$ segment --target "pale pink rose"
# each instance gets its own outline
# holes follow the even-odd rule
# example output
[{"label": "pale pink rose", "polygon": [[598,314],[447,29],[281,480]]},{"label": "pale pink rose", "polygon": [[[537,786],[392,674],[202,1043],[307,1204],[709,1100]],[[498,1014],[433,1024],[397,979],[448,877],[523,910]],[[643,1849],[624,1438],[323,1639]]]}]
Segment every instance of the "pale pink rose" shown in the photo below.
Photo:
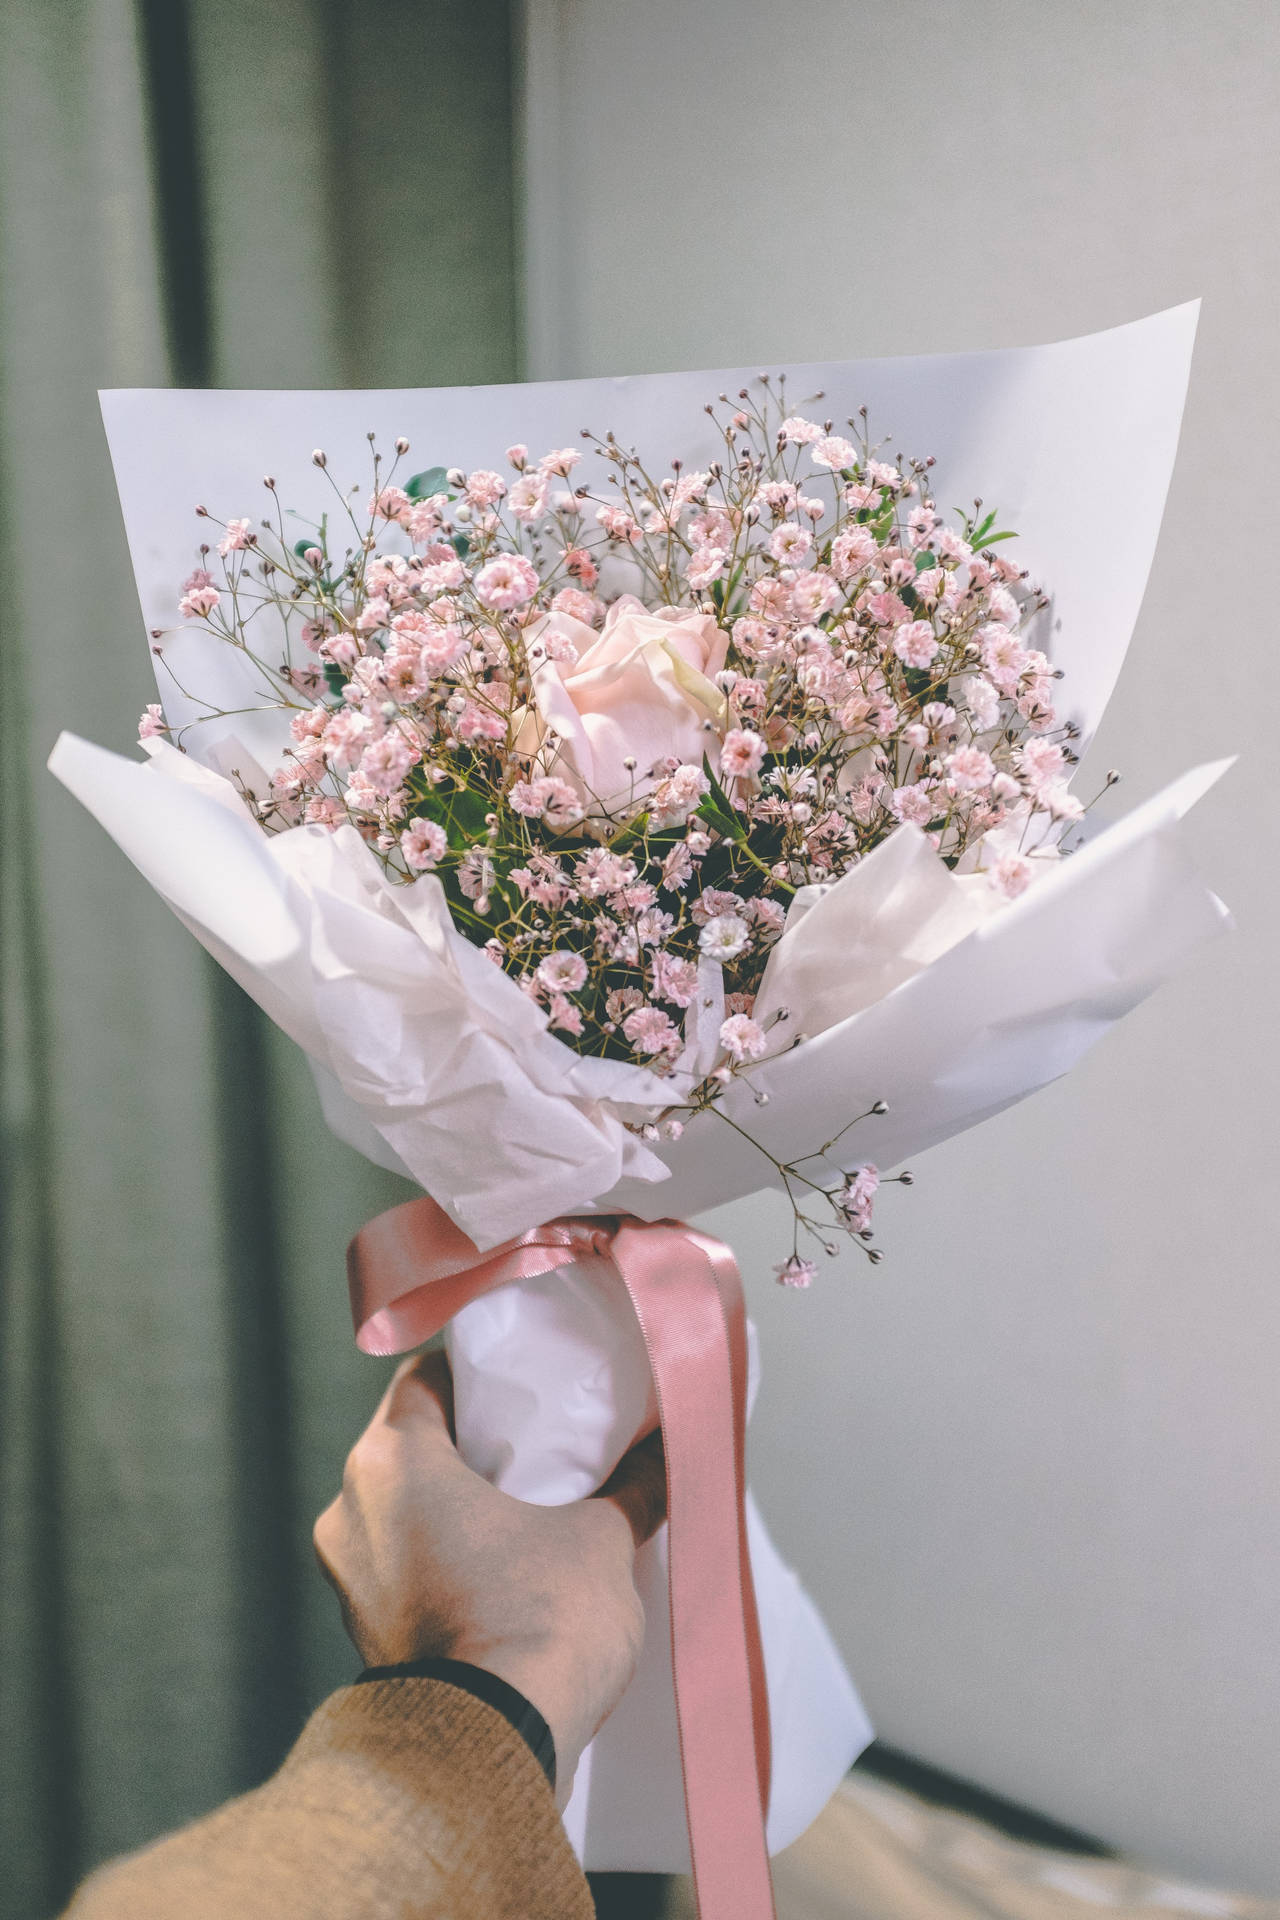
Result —
[{"label": "pale pink rose", "polygon": [[718,1037],[721,1045],[734,1061],[740,1062],[760,1058],[766,1049],[767,1037],[764,1028],[745,1014],[738,1013],[732,1015],[721,1024]]},{"label": "pale pink rose", "polygon": [[[719,741],[716,725],[724,714],[724,700],[712,677],[723,668],[729,640],[711,616],[668,606],[649,613],[635,597],[625,596],[610,607],[599,634],[563,613],[554,618],[579,648],[576,662],[545,660],[532,672],[534,701],[516,730],[515,751],[531,759],[539,756],[576,789],[588,814],[598,817],[638,803],[665,774],[670,763],[699,769],[705,753],[717,765]],[[541,631],[541,622],[528,629],[531,643]]]},{"label": "pale pink rose", "polygon": [[400,836],[400,845],[406,865],[411,872],[422,872],[433,868],[447,851],[447,840],[443,829],[438,823],[421,818],[415,818]]},{"label": "pale pink rose", "polygon": [[501,555],[492,559],[482,567],[474,582],[476,595],[483,605],[498,610],[507,610],[524,604],[536,593],[539,583],[537,572],[529,560],[521,555]]}]

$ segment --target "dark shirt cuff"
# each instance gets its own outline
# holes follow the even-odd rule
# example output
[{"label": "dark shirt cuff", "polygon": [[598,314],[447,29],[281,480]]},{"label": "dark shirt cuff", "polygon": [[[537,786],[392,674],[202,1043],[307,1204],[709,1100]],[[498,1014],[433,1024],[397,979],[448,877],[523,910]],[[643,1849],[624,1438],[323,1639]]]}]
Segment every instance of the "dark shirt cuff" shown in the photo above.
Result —
[{"label": "dark shirt cuff", "polygon": [[446,1658],[435,1657],[394,1665],[368,1668],[358,1676],[357,1684],[368,1682],[411,1677],[440,1680],[474,1696],[500,1712],[527,1744],[542,1767],[553,1790],[556,1783],[556,1760],[553,1736],[543,1716],[521,1692],[492,1672],[470,1664]]}]

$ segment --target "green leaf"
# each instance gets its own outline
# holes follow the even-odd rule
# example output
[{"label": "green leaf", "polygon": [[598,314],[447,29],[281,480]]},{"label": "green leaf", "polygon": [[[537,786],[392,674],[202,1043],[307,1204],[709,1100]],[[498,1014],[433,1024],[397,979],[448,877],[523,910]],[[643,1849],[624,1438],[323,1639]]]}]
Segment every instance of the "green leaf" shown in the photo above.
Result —
[{"label": "green leaf", "polygon": [[465,560],[470,550],[470,542],[469,537],[466,533],[459,531],[452,536],[452,544],[459,557]]},{"label": "green leaf", "polygon": [[740,816],[713,772],[708,759],[704,755],[703,770],[711,789],[694,811],[714,826],[723,837],[738,842],[746,841],[746,829]]},{"label": "green leaf", "polygon": [[1016,538],[1018,534],[1012,530],[1006,530],[985,536],[980,543],[976,541],[971,544],[982,549],[989,548],[1000,542]]},{"label": "green leaf", "polygon": [[411,499],[423,499],[435,494],[448,492],[447,469],[437,466],[422,471],[411,477],[405,484],[404,490]]}]

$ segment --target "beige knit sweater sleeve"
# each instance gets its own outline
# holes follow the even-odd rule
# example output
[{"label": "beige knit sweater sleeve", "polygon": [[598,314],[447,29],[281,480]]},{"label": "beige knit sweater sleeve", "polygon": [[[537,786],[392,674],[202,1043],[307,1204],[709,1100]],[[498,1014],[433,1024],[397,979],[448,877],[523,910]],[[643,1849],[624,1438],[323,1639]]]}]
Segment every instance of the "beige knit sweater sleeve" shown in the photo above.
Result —
[{"label": "beige knit sweater sleeve", "polygon": [[594,1907],[538,1761],[502,1714],[469,1694],[438,1680],[407,1678],[370,1682],[338,1691],[315,1712],[277,1774],[260,1787],[145,1849],[101,1868],[80,1888],[64,1920],[593,1920]]}]

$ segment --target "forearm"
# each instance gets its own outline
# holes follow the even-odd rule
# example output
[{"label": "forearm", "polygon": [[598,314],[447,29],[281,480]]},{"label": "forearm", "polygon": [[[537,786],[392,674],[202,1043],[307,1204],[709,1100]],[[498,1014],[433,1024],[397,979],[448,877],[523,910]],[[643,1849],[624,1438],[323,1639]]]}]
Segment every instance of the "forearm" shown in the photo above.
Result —
[{"label": "forearm", "polygon": [[81,1889],[64,1920],[279,1920],[525,1920],[592,1920],[592,1900],[563,1830],[548,1783],[527,1745],[495,1709],[438,1680],[384,1680],[342,1690],[319,1707],[279,1772],[263,1786],[139,1853],[101,1869]]}]

